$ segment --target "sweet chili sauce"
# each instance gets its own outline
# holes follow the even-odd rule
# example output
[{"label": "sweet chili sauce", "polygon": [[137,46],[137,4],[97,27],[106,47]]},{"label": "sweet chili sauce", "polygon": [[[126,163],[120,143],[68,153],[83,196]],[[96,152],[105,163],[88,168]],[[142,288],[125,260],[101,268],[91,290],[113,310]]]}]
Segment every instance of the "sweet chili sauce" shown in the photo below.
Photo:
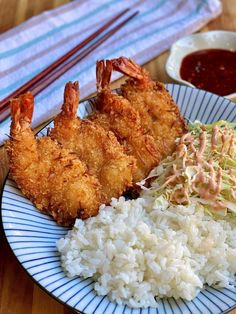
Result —
[{"label": "sweet chili sauce", "polygon": [[206,90],[219,95],[224,96],[236,92],[236,51],[232,51],[221,49],[206,49],[204,50],[200,50],[189,54],[185,56],[182,62],[180,70],[180,74],[181,78],[189,82],[198,88]]}]

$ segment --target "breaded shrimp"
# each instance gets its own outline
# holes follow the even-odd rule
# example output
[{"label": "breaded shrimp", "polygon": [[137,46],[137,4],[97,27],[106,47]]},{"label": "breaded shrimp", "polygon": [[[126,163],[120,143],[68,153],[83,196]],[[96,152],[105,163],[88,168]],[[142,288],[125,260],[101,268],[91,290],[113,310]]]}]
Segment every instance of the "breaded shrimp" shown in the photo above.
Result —
[{"label": "breaded shrimp", "polygon": [[100,182],[104,193],[106,197],[106,202],[110,201],[112,196],[118,198],[127,188],[133,186],[133,174],[135,167],[135,159],[132,157],[124,154],[123,149],[112,132],[105,131],[102,127],[89,120],[77,118],[76,115],[78,107],[79,97],[78,83],[68,82],[65,87],[64,98],[64,102],[61,113],[54,119],[54,127],[50,132],[50,136],[58,141],[62,146],[75,152],[81,160],[85,162],[91,174],[96,175]]},{"label": "breaded shrimp", "polygon": [[11,113],[12,117],[11,130],[10,134],[11,138],[6,144],[9,160],[10,172],[13,178],[25,196],[29,198],[35,205],[40,210],[52,216],[58,223],[66,226],[72,224],[77,216],[84,219],[97,214],[99,206],[103,201],[103,196],[101,190],[101,186],[97,178],[89,174],[86,165],[73,153],[68,150],[63,148],[49,137],[44,137],[36,139],[30,127],[33,112],[34,102],[33,95],[29,92],[11,101]]},{"label": "breaded shrimp", "polygon": [[147,71],[136,64],[130,59],[123,57],[112,60],[113,68],[118,71],[131,77],[121,87],[122,95],[132,104],[133,108],[137,109],[141,118],[142,124],[149,134],[155,138],[158,147],[162,154],[162,157],[172,154],[175,148],[176,144],[175,145],[176,138],[181,137],[186,131],[186,126],[184,120],[181,115],[179,109],[162,83],[153,81]]},{"label": "breaded shrimp", "polygon": [[98,95],[97,107],[97,111],[89,117],[90,119],[100,125],[106,130],[113,131],[118,140],[123,146],[126,154],[135,157],[137,164],[137,168],[134,175],[134,182],[142,180],[151,170],[154,167],[159,163],[160,155],[156,147],[153,136],[145,134],[144,130],[141,125],[140,117],[138,112],[135,108],[131,106],[130,102],[117,94],[112,92],[109,86],[112,70],[112,66],[110,61],[104,62],[103,60],[97,62],[97,66],[96,70]]}]

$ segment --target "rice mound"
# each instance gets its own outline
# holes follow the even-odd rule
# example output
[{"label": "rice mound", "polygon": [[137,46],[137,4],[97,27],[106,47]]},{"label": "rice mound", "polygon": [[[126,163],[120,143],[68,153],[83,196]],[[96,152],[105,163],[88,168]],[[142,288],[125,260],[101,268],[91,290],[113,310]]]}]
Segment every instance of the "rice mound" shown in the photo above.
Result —
[{"label": "rice mound", "polygon": [[110,206],[101,205],[98,215],[85,221],[77,219],[74,227],[66,236],[57,242],[58,249],[61,254],[62,267],[68,276],[81,276],[86,278],[91,277],[95,280],[94,288],[98,295],[107,295],[111,300],[121,304],[126,304],[131,307],[157,307],[156,297],[166,297],[183,298],[189,301],[195,297],[205,284],[221,287],[231,287],[236,271],[236,227],[232,222],[221,219],[215,220],[204,212],[200,204],[193,204],[189,206],[175,206],[167,202],[162,196],[157,199],[144,195],[138,199],[125,201],[124,197],[113,199]]}]

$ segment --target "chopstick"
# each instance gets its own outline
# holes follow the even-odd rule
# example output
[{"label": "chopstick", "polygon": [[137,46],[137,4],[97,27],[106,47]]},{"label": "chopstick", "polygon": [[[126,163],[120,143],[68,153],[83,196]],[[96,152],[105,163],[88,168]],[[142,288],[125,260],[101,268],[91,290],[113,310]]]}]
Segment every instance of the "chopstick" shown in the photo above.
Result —
[{"label": "chopstick", "polygon": [[[50,65],[41,72],[20,87],[0,102],[0,123],[6,119],[10,114],[10,110],[9,101],[13,98],[18,96],[26,91],[31,90],[34,96],[41,92],[44,89],[72,67],[78,62],[84,58],[95,49],[116,32],[135,16],[140,12],[136,11],[99,38],[100,37],[96,38],[99,34],[105,30],[115,22],[122,16],[131,9],[125,9],[110,20],[101,27],[87,38],[80,43],[71,50]],[[94,43],[85,49],[73,58],[67,62],[68,59],[94,39],[95,39]]]}]

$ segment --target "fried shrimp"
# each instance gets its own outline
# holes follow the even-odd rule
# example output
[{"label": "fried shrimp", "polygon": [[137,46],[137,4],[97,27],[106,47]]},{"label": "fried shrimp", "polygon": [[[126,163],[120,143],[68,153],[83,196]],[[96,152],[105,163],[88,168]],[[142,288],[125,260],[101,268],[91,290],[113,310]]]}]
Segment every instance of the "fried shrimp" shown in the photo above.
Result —
[{"label": "fried shrimp", "polygon": [[6,146],[9,159],[10,173],[20,189],[35,205],[40,210],[52,216],[60,224],[65,225],[71,225],[77,217],[84,219],[97,214],[99,206],[103,201],[103,196],[101,190],[101,186],[97,178],[89,174],[86,165],[73,153],[68,150],[63,148],[49,137],[45,137],[36,139],[30,127],[33,112],[34,102],[33,95],[29,92],[11,101],[11,114],[12,118],[10,140],[6,142]]},{"label": "fried shrimp", "polygon": [[132,157],[125,154],[122,147],[117,140],[113,133],[105,130],[100,126],[90,120],[77,118],[76,115],[78,107],[79,95],[78,83],[70,82],[66,84],[64,95],[64,103],[61,112],[54,121],[54,127],[50,132],[50,136],[58,141],[64,147],[70,149],[77,154],[80,159],[86,163],[91,174],[96,175],[101,183],[103,191],[106,197],[106,202],[110,201],[112,196],[118,198],[127,188],[133,185],[133,173],[135,169],[135,159]]},{"label": "fried shrimp", "polygon": [[112,131],[124,148],[126,154],[130,156],[134,156],[136,160],[137,166],[134,176],[134,182],[142,180],[151,170],[155,166],[159,163],[160,157],[159,151],[157,149],[153,137],[149,135],[145,134],[144,130],[141,125],[140,117],[138,111],[132,106],[128,100],[117,94],[112,92],[109,86],[112,72],[112,65],[110,61],[104,62],[103,60],[97,62],[97,66],[96,70],[98,95],[97,107],[97,111],[90,116],[90,119],[100,125],[106,130]]},{"label": "fried shrimp", "polygon": [[181,137],[186,131],[186,126],[184,121],[177,106],[162,83],[153,81],[147,71],[136,64],[130,59],[123,57],[112,60],[112,65],[114,69],[130,77],[121,87],[122,95],[132,104],[133,108],[137,109],[140,115],[143,127],[147,130],[148,134],[153,136],[163,157],[172,154],[176,146],[176,138]]}]

